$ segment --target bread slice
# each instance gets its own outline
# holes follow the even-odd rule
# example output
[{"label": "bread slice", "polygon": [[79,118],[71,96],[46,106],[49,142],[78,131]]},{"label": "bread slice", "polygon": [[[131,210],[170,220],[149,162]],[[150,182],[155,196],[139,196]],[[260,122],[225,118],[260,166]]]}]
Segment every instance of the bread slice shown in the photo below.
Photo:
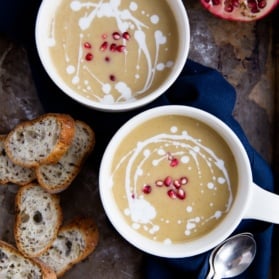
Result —
[{"label": "bread slice", "polygon": [[0,135],[0,184],[4,184],[13,183],[19,185],[25,185],[30,183],[31,182],[36,179],[35,169],[31,168],[27,168],[19,166],[13,163],[8,157],[4,148],[4,142],[6,138],[6,135]]},{"label": "bread slice", "polygon": [[99,233],[97,228],[94,222],[91,218],[77,218],[67,225],[64,225],[60,230],[56,239],[53,243],[51,247],[38,258],[56,272],[57,277],[60,277],[74,265],[85,259],[87,257],[94,251],[98,243],[99,237]]},{"label": "bread slice", "polygon": [[54,163],[58,161],[65,152],[66,152],[70,145],[74,136],[75,128],[75,121],[71,116],[64,114],[47,113],[35,119],[23,122],[19,124],[13,129],[9,133],[5,141],[5,149],[7,154],[14,163],[26,167],[34,167],[44,163]]},{"label": "bread slice", "polygon": [[92,129],[85,123],[76,119],[75,126],[75,134],[72,143],[70,147],[57,163],[53,164],[49,164],[41,165],[36,168],[36,174],[39,184],[49,192],[52,193],[57,193],[62,191],[66,189],[71,183],[77,175],[81,168],[83,163],[87,157],[93,149],[95,144],[95,135]]},{"label": "bread slice", "polygon": [[0,278],[7,278],[20,279],[24,278],[41,279],[57,279],[55,272],[43,263],[39,261],[34,259],[30,259],[24,256],[13,246],[5,242],[0,240]]},{"label": "bread slice", "polygon": [[62,222],[62,210],[60,204],[60,200],[58,196],[50,194],[37,184],[36,183],[32,183],[19,188],[19,190],[16,195],[15,201],[16,209],[16,215],[14,229],[14,233],[16,245],[20,252],[26,256],[31,257],[37,257],[49,248],[56,237]]}]

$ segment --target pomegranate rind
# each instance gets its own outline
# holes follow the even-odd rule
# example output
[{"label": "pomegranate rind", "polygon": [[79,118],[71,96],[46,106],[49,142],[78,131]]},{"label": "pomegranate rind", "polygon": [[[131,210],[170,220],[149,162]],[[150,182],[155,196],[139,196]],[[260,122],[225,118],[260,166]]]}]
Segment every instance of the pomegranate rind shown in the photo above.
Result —
[{"label": "pomegranate rind", "polygon": [[200,0],[200,1],[204,8],[210,12],[212,14],[220,18],[233,21],[239,21],[248,22],[261,19],[262,18],[266,16],[278,6],[279,2],[279,0],[266,0],[266,6],[255,13],[252,13],[248,7],[248,5],[247,0],[240,0],[239,3],[240,1],[239,7],[234,7],[233,11],[228,13],[225,9],[225,1],[227,0],[221,0],[219,5],[213,4],[212,0]]}]

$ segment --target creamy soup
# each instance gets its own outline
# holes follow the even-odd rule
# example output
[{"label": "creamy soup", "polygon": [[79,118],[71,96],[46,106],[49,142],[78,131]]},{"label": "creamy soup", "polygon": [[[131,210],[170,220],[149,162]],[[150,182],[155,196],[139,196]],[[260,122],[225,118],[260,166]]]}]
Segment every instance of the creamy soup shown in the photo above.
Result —
[{"label": "creamy soup", "polygon": [[166,1],[160,0],[137,0],[133,1],[127,0],[62,0],[53,19],[48,41],[50,53],[59,74],[70,88],[82,95],[95,101],[108,104],[128,102],[144,96],[158,87],[167,77],[174,65],[178,49],[178,33],[175,19]]},{"label": "creamy soup", "polygon": [[174,243],[192,240],[205,234],[218,225],[232,206],[238,181],[236,164],[234,157],[226,143],[215,131],[205,124],[184,116],[171,115],[158,117],[148,121],[131,131],[124,141],[120,143],[114,156],[111,171],[111,185],[113,195],[119,208],[127,222],[132,228],[150,239],[166,243]]}]

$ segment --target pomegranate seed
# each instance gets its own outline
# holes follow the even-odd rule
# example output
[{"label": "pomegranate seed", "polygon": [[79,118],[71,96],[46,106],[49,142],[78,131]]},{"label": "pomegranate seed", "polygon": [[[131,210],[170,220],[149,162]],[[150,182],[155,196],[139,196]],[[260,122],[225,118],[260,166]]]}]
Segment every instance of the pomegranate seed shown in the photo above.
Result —
[{"label": "pomegranate seed", "polygon": [[149,185],[145,185],[142,190],[143,192],[143,193],[147,194],[151,193],[152,189],[153,188]]},{"label": "pomegranate seed", "polygon": [[221,0],[212,0],[212,4],[215,5],[220,5]]},{"label": "pomegranate seed", "polygon": [[232,3],[233,7],[237,7],[236,8],[240,6],[240,4],[239,0],[232,0]]},{"label": "pomegranate seed", "polygon": [[116,79],[116,77],[114,75],[110,75],[109,77],[111,81],[115,81]]},{"label": "pomegranate seed", "polygon": [[119,32],[114,32],[113,31],[112,36],[114,40],[119,40],[121,38],[121,34],[120,36]]},{"label": "pomegranate seed", "polygon": [[110,51],[115,52],[117,48],[117,45],[114,43],[113,42],[110,46]]},{"label": "pomegranate seed", "polygon": [[181,188],[179,189],[178,189],[176,194],[179,199],[184,200],[186,197],[186,192]]},{"label": "pomegranate seed", "polygon": [[102,51],[105,51],[108,47],[108,41],[107,43],[106,41],[102,43],[100,47],[101,52]]},{"label": "pomegranate seed", "polygon": [[169,176],[167,176],[164,180],[164,185],[168,187],[169,186],[172,184],[172,178]]},{"label": "pomegranate seed", "polygon": [[261,11],[259,9],[256,5],[255,7],[252,7],[251,10],[252,13],[257,13]]},{"label": "pomegranate seed", "polygon": [[165,183],[161,180],[156,180],[155,185],[159,187],[162,187],[164,184]]},{"label": "pomegranate seed", "polygon": [[257,4],[255,0],[249,0],[247,1],[248,5],[248,6],[250,9],[252,11],[257,9]]},{"label": "pomegranate seed", "polygon": [[172,167],[176,167],[178,165],[179,161],[178,159],[174,158],[173,158],[170,163],[171,168]]},{"label": "pomegranate seed", "polygon": [[93,58],[93,54],[91,53],[87,53],[85,57],[85,58],[87,61],[91,61]]},{"label": "pomegranate seed", "polygon": [[260,0],[258,4],[258,7],[261,9],[265,8],[267,4],[266,1],[267,0]]},{"label": "pomegranate seed", "polygon": [[110,57],[106,56],[105,59],[106,62],[110,62]]},{"label": "pomegranate seed", "polygon": [[181,183],[180,180],[176,179],[173,181],[174,188],[175,187],[177,189],[179,189],[181,187]]},{"label": "pomegranate seed", "polygon": [[225,6],[225,9],[223,9],[227,12],[231,13],[234,9],[233,5],[230,4],[230,5]]},{"label": "pomegranate seed", "polygon": [[186,177],[181,177],[180,180],[181,185],[186,185],[188,182],[188,178]]},{"label": "pomegranate seed", "polygon": [[118,45],[116,49],[117,49],[118,52],[124,52],[126,48],[124,45]]},{"label": "pomegranate seed", "polygon": [[125,40],[129,40],[130,38],[130,34],[128,32],[124,32],[122,36]]},{"label": "pomegranate seed", "polygon": [[93,48],[92,47],[92,46],[89,42],[85,42],[84,44],[84,48],[89,49]]},{"label": "pomegranate seed", "polygon": [[133,200],[135,197],[134,192],[131,196]]},{"label": "pomegranate seed", "polygon": [[177,196],[176,192],[172,189],[171,189],[167,191],[168,196],[172,199],[176,199],[177,197]]}]

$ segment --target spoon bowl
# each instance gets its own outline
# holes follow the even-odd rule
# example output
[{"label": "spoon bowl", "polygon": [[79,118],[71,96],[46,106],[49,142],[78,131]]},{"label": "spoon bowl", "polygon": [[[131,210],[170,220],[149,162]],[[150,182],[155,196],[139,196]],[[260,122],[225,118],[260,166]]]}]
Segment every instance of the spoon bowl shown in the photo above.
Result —
[{"label": "spoon bowl", "polygon": [[248,233],[243,233],[234,236],[226,240],[220,245],[214,249],[210,257],[210,263],[211,269],[207,278],[211,278],[211,275],[214,274],[213,279],[221,278],[230,278],[238,275],[245,271],[249,267],[253,260],[255,256],[256,252],[256,243],[252,235]]}]

